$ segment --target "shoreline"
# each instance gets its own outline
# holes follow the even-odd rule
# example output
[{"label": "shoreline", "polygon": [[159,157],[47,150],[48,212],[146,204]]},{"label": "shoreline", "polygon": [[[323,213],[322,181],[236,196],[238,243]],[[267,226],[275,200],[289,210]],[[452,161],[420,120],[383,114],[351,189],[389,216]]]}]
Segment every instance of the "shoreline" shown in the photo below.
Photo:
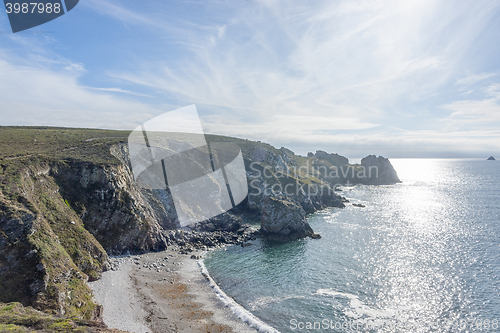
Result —
[{"label": "shoreline", "polygon": [[203,258],[197,261],[201,269],[201,273],[206,279],[213,291],[218,297],[232,312],[235,315],[249,326],[255,329],[259,332],[272,333],[281,333],[272,327],[265,323],[257,317],[247,310],[224,292],[217,284],[210,275],[204,264]]},{"label": "shoreline", "polygon": [[194,251],[188,255],[179,253],[171,248],[164,251],[111,258],[112,270],[104,272],[101,279],[87,284],[93,289],[95,301],[103,306],[103,320],[108,327],[139,333],[196,332],[232,332],[236,333],[279,332],[261,321],[234,301],[222,291],[209,275],[201,259],[191,259],[191,255],[200,256],[206,251]]}]

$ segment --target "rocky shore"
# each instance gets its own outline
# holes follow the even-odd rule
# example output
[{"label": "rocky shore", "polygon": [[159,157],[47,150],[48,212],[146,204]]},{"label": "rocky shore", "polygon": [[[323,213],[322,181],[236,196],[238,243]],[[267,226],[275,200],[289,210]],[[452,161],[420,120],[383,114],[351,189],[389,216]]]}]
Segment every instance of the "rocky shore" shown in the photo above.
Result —
[{"label": "rocky shore", "polygon": [[242,320],[216,295],[206,276],[202,274],[198,261],[194,259],[202,255],[203,251],[196,250],[190,255],[181,254],[172,248],[165,251],[140,255],[130,255],[110,259],[111,271],[104,273],[100,280],[89,283],[94,293],[97,302],[104,305],[103,319],[105,324],[110,328],[139,333],[208,332],[221,332],[248,333],[257,331]]}]

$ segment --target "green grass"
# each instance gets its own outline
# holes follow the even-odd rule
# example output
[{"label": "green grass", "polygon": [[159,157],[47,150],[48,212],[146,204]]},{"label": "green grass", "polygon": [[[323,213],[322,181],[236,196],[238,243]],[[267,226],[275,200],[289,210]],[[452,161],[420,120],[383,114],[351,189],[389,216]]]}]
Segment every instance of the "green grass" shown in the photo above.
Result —
[{"label": "green grass", "polygon": [[[0,332],[44,332],[48,333],[53,332],[110,332],[112,331],[105,328],[102,324],[86,320],[82,320],[75,318],[68,318],[55,316],[36,310],[31,307],[24,307],[21,303],[15,302],[6,304],[0,302]],[[113,330],[117,333],[124,331]]]},{"label": "green grass", "polygon": [[26,328],[12,324],[4,325],[6,324],[0,324],[0,332],[19,333],[28,332],[28,330]]},{"label": "green grass", "polygon": [[109,153],[109,146],[122,141],[126,142],[130,131],[122,131],[91,129],[63,128],[51,127],[10,127],[0,126],[0,159],[3,163],[21,158],[25,161],[29,158],[36,159],[65,160],[72,159],[82,161],[101,163],[117,163],[116,159]]}]

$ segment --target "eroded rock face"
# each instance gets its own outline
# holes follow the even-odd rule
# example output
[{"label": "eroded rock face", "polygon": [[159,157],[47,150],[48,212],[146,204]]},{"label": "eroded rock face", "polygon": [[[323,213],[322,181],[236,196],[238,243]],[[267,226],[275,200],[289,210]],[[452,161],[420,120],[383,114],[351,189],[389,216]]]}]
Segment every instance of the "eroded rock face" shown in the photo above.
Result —
[{"label": "eroded rock face", "polygon": [[314,156],[319,159],[323,160],[327,160],[329,162],[333,165],[341,166],[342,165],[347,165],[349,161],[346,157],[340,155],[335,153],[330,153],[330,154],[324,151],[318,150],[317,150]]},{"label": "eroded rock face", "polygon": [[304,177],[296,172],[298,170],[292,163],[286,164],[283,159],[275,157],[271,160],[272,164],[267,164],[250,160],[245,160],[245,166],[247,171],[248,187],[249,192],[246,207],[251,210],[263,211],[263,202],[267,197],[274,196],[283,196],[292,200],[299,204],[307,213],[312,213],[318,210],[330,207],[344,207],[342,199],[330,185],[317,179],[313,180]]},{"label": "eroded rock face", "polygon": [[[101,166],[85,163],[70,163],[66,166],[53,167],[51,174],[59,185],[61,193],[78,215],[87,230],[95,237],[108,253],[119,254],[127,251],[139,252],[164,249],[167,245],[161,235],[162,225],[169,224],[169,219],[166,215],[164,207],[156,201],[153,193],[141,190],[133,181],[132,177],[123,166]],[[153,205],[161,208],[153,209]]]},{"label": "eroded rock face", "polygon": [[291,240],[309,236],[317,238],[305,217],[306,214],[303,208],[298,204],[290,199],[273,197],[267,197],[264,199],[261,217],[261,234],[268,237],[279,240]]},{"label": "eroded rock face", "polygon": [[[82,270],[93,265],[92,273],[101,268],[102,263],[98,260],[107,260],[107,256],[103,250],[93,246],[90,233],[86,240],[82,235],[81,244],[88,248],[89,253],[83,253],[84,249],[79,250],[82,258],[81,262],[70,257],[71,252],[68,246],[67,239],[58,236],[54,230],[59,231],[52,221],[46,219],[43,207],[38,206],[37,212],[32,212],[0,195],[0,302],[6,302],[19,301],[26,304],[61,315],[67,314],[71,316],[90,319],[95,308],[95,304],[90,299],[91,291],[86,284],[88,277]],[[85,266],[86,259],[94,260],[93,264]],[[97,254],[93,259],[89,258],[89,254]],[[53,200],[47,196],[46,201]],[[78,268],[75,263],[79,264]]]},{"label": "eroded rock face", "polygon": [[199,222],[194,225],[190,226],[190,229],[203,232],[225,231],[232,232],[236,232],[241,229],[242,225],[242,218],[238,217],[226,212],[207,220]]},{"label": "eroded rock face", "polygon": [[365,169],[367,176],[371,176],[366,179],[366,183],[372,185],[382,185],[400,183],[400,181],[396,172],[389,160],[386,158],[381,156],[369,155],[361,160],[361,164]]}]

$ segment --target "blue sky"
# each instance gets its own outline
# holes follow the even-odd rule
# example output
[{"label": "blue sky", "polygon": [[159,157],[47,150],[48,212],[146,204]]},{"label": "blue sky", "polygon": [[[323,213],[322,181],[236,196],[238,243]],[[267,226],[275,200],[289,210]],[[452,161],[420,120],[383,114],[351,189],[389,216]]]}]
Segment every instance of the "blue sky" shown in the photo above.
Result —
[{"label": "blue sky", "polygon": [[6,13],[0,13],[0,125],[42,125],[122,129],[131,129],[155,116],[180,107],[196,104],[206,133],[228,135],[268,142],[278,147],[285,146],[301,154],[320,149],[353,157],[377,154],[393,157],[485,157],[500,154],[500,1],[403,1],[399,0],[359,1],[249,1],[81,0],[76,8],[56,20],[26,31],[12,34]]}]

